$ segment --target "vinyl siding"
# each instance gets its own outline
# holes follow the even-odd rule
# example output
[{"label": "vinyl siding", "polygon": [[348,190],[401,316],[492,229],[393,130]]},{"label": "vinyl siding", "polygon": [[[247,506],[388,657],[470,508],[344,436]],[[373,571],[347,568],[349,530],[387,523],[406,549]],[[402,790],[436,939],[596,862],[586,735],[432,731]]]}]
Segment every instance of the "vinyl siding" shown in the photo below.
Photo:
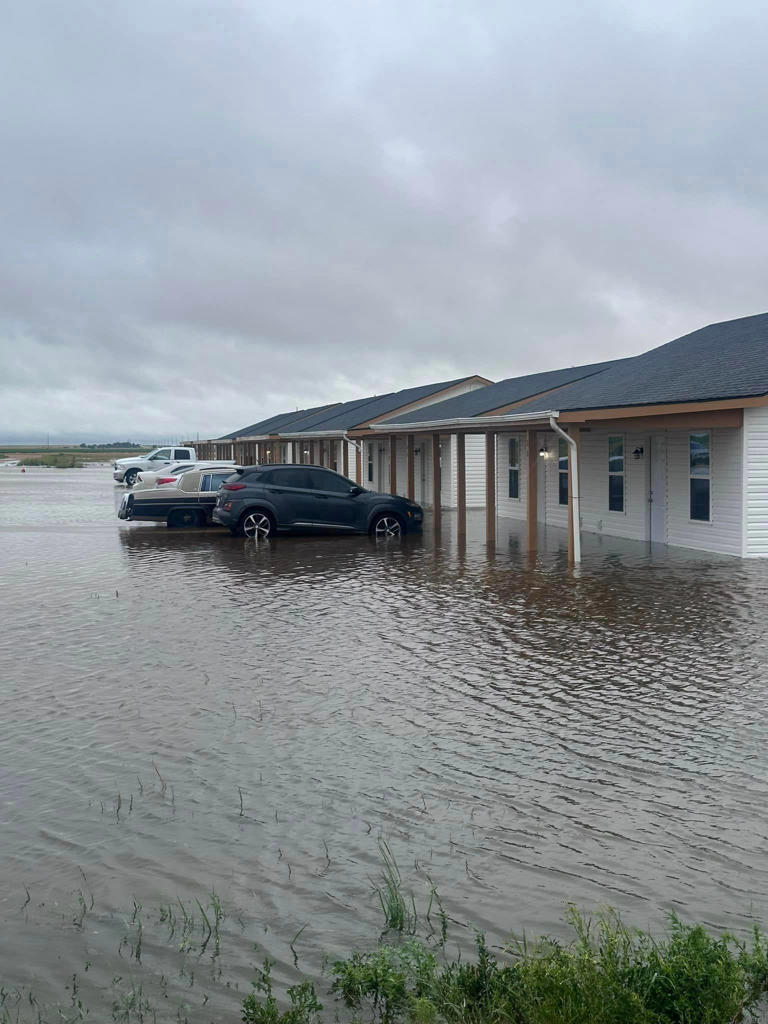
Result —
[{"label": "vinyl siding", "polygon": [[668,544],[726,554],[741,555],[743,527],[742,520],[742,431],[736,428],[711,430],[711,463],[710,522],[690,521],[689,456],[689,431],[668,431],[667,435],[667,536]]},{"label": "vinyl siding", "polygon": [[[582,530],[638,540],[646,540],[648,536],[648,437],[643,434],[621,432],[617,430],[594,430],[580,432],[580,485]],[[609,437],[621,436],[624,440],[624,512],[609,511],[608,449]],[[635,459],[632,453],[637,448],[644,448],[643,458]]]},{"label": "vinyl siding", "polygon": [[768,407],[744,409],[743,446],[743,488],[744,506],[743,551],[744,557],[768,557]]}]

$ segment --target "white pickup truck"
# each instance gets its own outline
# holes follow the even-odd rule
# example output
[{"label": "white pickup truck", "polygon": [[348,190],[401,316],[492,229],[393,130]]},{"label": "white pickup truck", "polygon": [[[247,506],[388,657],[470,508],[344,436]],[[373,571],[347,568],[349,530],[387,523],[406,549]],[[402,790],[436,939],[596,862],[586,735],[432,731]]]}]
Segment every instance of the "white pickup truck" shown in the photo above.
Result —
[{"label": "white pickup truck", "polygon": [[189,447],[176,447],[169,447],[157,448],[146,454],[120,459],[114,462],[113,478],[119,482],[123,482],[129,486],[133,486],[139,473],[143,471],[154,471],[175,462],[188,460],[196,462],[196,449]]}]

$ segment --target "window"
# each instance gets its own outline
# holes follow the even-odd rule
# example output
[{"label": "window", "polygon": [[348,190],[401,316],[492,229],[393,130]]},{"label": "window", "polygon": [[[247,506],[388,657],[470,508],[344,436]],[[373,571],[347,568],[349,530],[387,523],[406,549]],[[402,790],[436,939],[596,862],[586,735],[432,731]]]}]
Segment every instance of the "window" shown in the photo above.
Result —
[{"label": "window", "polygon": [[374,478],[373,453],[373,447],[370,443],[367,447],[368,458],[367,469],[367,478],[368,482],[373,482]]},{"label": "window", "polygon": [[518,438],[510,438],[508,446],[508,496],[515,499],[519,499],[519,479],[520,457],[520,444]]},{"label": "window", "polygon": [[162,461],[171,459],[171,449],[169,448],[167,449],[161,449],[151,456],[150,461]]},{"label": "window", "polygon": [[689,434],[689,474],[690,496],[690,519],[698,521],[710,521],[710,510],[711,468],[710,459],[710,432]]},{"label": "window", "polygon": [[269,483],[273,486],[305,489],[311,486],[308,477],[308,471],[302,468],[294,467],[271,471],[268,475],[269,477]]},{"label": "window", "polygon": [[200,481],[199,488],[200,492],[207,492],[211,490],[211,475],[207,474],[202,476]]},{"label": "window", "polygon": [[569,462],[569,446],[566,440],[560,438],[558,442],[558,500],[560,505],[568,505],[568,484]]},{"label": "window", "polygon": [[212,476],[211,491],[217,491],[225,481],[229,478],[230,474],[226,473],[217,473]]},{"label": "window", "polygon": [[619,512],[624,512],[625,477],[624,440],[622,436],[608,437],[608,503],[610,511]]},{"label": "window", "polygon": [[316,469],[309,470],[309,486],[317,490],[348,494],[351,484],[343,477],[329,471],[325,471]]},{"label": "window", "polygon": [[190,452],[183,449],[176,449],[175,452],[175,458],[178,460],[190,460]]}]

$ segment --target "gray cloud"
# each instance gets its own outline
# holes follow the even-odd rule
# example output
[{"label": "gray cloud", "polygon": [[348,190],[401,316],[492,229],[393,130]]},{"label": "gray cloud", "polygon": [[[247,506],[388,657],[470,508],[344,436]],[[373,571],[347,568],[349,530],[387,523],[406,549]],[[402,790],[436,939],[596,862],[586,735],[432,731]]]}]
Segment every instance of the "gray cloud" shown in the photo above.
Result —
[{"label": "gray cloud", "polygon": [[0,434],[54,432],[86,436],[215,434],[276,411],[472,372],[499,377],[643,350],[707,322],[764,310],[768,247],[764,113],[768,92],[762,50],[768,15],[758,4],[736,4],[726,12],[712,4],[541,3],[521,10],[502,3],[258,3],[187,4],[163,0],[67,5],[41,0],[10,9],[0,39],[0,72],[7,111],[0,124],[3,157],[0,246]]}]

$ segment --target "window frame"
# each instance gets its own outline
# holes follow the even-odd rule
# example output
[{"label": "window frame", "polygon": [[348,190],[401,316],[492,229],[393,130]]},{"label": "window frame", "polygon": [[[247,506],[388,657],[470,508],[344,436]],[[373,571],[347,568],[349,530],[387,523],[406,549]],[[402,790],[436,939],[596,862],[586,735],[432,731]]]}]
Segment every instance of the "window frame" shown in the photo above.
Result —
[{"label": "window frame", "polygon": [[[513,435],[508,438],[507,449],[507,496],[509,500],[520,501],[520,481],[521,439],[519,435]],[[512,472],[516,473],[516,494],[511,493]],[[516,448],[516,461],[512,461],[512,447],[514,444]]]},{"label": "window frame", "polygon": [[[688,520],[689,524],[712,524],[712,461],[713,451],[712,447],[713,435],[712,430],[699,430],[697,431],[689,431],[687,435],[688,441]],[[694,518],[692,514],[691,483],[694,479],[708,481],[708,518]],[[706,474],[692,472],[692,438],[701,436],[706,434],[707,440],[708,462]]]},{"label": "window frame", "polygon": [[[616,515],[627,515],[627,490],[626,467],[626,435],[622,434],[608,435],[608,513]],[[622,477],[622,506],[621,510],[610,508],[610,477]],[[618,472],[611,470],[611,442],[621,440],[622,452],[621,456],[622,462],[622,470]]]}]

